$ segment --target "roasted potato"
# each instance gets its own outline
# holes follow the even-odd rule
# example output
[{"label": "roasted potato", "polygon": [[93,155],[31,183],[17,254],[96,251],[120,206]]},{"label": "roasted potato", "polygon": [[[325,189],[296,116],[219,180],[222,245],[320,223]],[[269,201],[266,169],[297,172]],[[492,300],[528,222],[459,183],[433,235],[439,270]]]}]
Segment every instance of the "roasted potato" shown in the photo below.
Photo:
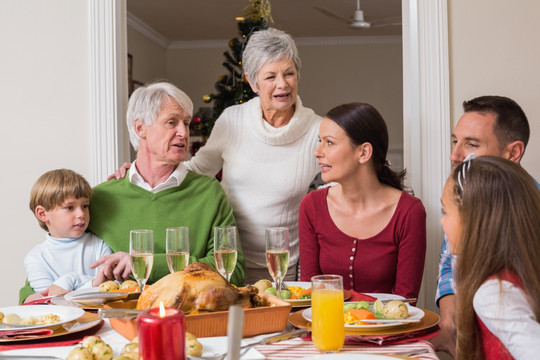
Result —
[{"label": "roasted potato", "polygon": [[67,360],[92,360],[94,359],[91,350],[85,347],[80,346],[75,348],[68,354]]},{"label": "roasted potato", "polygon": [[6,324],[17,324],[21,323],[21,317],[16,314],[15,314],[11,313],[13,314],[8,314],[3,317],[2,322]]},{"label": "roasted potato", "polygon": [[99,343],[103,342],[101,338],[98,336],[86,336],[83,340],[81,344],[84,348],[85,347],[89,349],[93,349],[91,348],[98,343]]},{"label": "roasted potato", "polygon": [[129,353],[138,352],[139,350],[138,343],[132,342],[127,344],[126,344],[121,351],[121,355],[123,355],[123,356]]},{"label": "roasted potato", "polygon": [[203,347],[202,345],[192,333],[186,332],[186,343],[187,355],[192,356],[201,357],[203,353]]},{"label": "roasted potato", "polygon": [[117,282],[110,280],[108,281],[106,281],[101,284],[100,284],[98,288],[99,292],[108,292],[112,290],[116,290],[119,289],[119,285]]},{"label": "roasted potato", "polygon": [[138,285],[138,283],[136,281],[132,280],[127,280],[123,282],[122,283],[119,288],[120,289],[127,289],[135,287],[139,286]]},{"label": "roasted potato", "polygon": [[273,285],[271,281],[266,279],[262,279],[258,281],[257,281],[253,286],[257,288],[259,291],[260,292],[265,292],[266,289],[273,287]]},{"label": "roasted potato", "polygon": [[383,312],[384,316],[389,319],[404,319],[408,317],[409,316],[408,311],[406,304],[399,300],[393,300],[384,305]]},{"label": "roasted potato", "polygon": [[112,360],[114,356],[112,348],[107,344],[103,342],[98,342],[93,346],[91,350],[94,357],[92,358],[95,360]]}]

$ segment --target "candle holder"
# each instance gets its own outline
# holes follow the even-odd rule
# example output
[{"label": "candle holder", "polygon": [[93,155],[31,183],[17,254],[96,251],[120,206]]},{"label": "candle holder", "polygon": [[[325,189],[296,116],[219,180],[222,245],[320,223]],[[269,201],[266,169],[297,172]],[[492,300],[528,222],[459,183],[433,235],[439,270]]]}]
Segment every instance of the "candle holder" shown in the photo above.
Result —
[{"label": "candle holder", "polygon": [[140,314],[137,321],[139,342],[139,348],[141,359],[148,360],[186,360],[185,349],[185,322],[184,315],[180,310],[169,308],[164,308],[161,303],[161,307],[148,310]]}]

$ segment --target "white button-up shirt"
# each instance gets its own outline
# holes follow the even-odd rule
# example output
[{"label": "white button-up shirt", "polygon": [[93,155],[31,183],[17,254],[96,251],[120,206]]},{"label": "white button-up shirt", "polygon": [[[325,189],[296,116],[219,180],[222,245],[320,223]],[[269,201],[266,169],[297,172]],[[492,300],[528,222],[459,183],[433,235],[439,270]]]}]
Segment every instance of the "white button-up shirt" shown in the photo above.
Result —
[{"label": "white button-up shirt", "polygon": [[184,164],[180,163],[172,173],[167,180],[153,188],[148,184],[138,172],[135,165],[137,161],[133,161],[128,174],[130,182],[150,192],[155,193],[180,185],[185,178],[188,170]]}]

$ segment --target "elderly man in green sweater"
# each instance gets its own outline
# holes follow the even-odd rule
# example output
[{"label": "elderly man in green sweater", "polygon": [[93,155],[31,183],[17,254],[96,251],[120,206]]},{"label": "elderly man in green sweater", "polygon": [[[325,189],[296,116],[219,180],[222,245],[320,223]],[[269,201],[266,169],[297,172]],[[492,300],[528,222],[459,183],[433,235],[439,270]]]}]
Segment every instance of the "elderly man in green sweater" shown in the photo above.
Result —
[{"label": "elderly man in green sweater", "polygon": [[[129,258],[129,234],[131,229],[151,229],[154,233],[154,263],[149,283],[154,282],[169,273],[166,260],[165,231],[167,227],[185,226],[189,228],[190,242],[190,262],[200,261],[216,267],[213,252],[213,227],[236,225],[232,208],[219,182],[215,179],[189,171],[182,163],[186,158],[189,142],[189,126],[194,105],[187,95],[172,84],[161,82],[138,88],[130,97],[127,114],[127,123],[132,145],[137,151],[137,157],[125,178],[106,182],[95,187],[90,206],[91,219],[89,229],[105,241],[115,253],[104,257],[93,264],[92,267],[102,266],[107,277],[121,281],[129,277],[131,270]],[[245,274],[245,259],[239,241],[237,263],[230,282],[243,286]],[[34,292],[27,286],[20,291],[20,301]]]}]

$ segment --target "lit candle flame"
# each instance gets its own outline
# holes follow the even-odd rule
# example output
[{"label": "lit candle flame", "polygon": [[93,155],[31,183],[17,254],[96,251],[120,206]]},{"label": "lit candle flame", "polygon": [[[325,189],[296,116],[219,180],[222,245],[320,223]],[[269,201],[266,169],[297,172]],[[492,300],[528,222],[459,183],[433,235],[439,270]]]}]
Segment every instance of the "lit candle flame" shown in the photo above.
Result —
[{"label": "lit candle flame", "polygon": [[164,308],[163,302],[160,302],[160,305],[159,316],[162,318],[166,316],[165,306]]}]

